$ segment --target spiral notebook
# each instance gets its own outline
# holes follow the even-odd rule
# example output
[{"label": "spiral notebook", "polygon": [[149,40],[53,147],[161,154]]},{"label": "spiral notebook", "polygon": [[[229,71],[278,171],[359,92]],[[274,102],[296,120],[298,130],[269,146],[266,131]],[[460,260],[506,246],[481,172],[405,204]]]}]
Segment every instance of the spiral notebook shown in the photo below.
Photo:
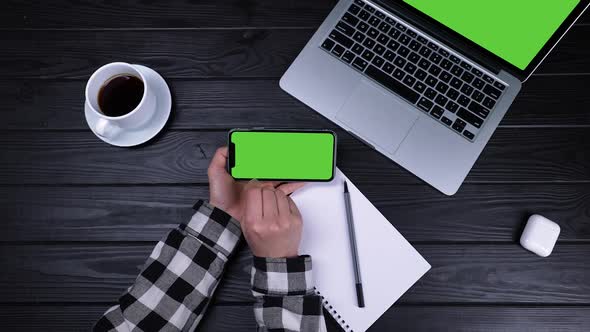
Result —
[{"label": "spiral notebook", "polygon": [[[341,171],[337,170],[333,181],[328,183],[310,183],[292,195],[302,215],[304,224],[300,253],[312,255],[313,272],[317,293],[322,296],[325,310],[330,313],[344,331],[358,332],[366,330],[417,281],[430,269],[430,265],[371,203]],[[360,309],[357,305],[353,268],[343,194],[343,180],[348,182],[351,199],[359,255],[361,274],[364,291],[365,307]]]}]

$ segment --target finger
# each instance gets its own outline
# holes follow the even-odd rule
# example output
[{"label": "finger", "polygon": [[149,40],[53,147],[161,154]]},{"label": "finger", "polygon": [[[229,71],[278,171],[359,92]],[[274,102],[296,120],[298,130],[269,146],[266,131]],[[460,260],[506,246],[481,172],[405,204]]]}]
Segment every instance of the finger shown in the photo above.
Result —
[{"label": "finger", "polygon": [[299,210],[297,206],[294,201],[293,201],[291,197],[287,196],[286,197],[289,203],[289,206],[291,214],[296,215],[296,216],[301,217],[301,215]]},{"label": "finger", "polygon": [[276,194],[277,203],[278,211],[279,215],[282,215],[287,216],[291,214],[290,209],[289,201],[287,200],[287,196],[280,190],[276,190],[275,194]]},{"label": "finger", "polygon": [[209,168],[217,170],[217,169],[221,169],[225,170],[226,168],[227,161],[228,155],[228,148],[225,146],[217,149],[211,161]]},{"label": "finger", "polygon": [[267,216],[271,217],[279,215],[278,214],[278,212],[277,201],[274,189],[266,188],[262,188],[262,196],[263,204],[262,202],[263,208],[263,216]]},{"label": "finger", "polygon": [[252,187],[247,189],[245,193],[246,209],[245,213],[246,217],[246,220],[252,221],[253,220],[258,220],[262,218],[263,212],[262,192],[261,188],[256,187]]},{"label": "finger", "polygon": [[270,188],[273,189],[280,185],[281,182],[279,181],[268,181],[266,182],[261,182],[261,186],[266,188]]},{"label": "finger", "polygon": [[277,189],[281,190],[285,195],[289,195],[299,189],[305,186],[305,182],[294,182],[290,183],[287,183],[280,185]]}]

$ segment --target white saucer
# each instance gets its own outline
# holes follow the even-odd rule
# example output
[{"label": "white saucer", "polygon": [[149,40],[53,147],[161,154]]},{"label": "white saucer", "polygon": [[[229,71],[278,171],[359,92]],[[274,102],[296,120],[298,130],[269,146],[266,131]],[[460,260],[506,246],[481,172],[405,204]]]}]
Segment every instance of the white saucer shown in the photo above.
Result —
[{"label": "white saucer", "polygon": [[151,120],[141,127],[123,131],[112,138],[107,138],[97,135],[94,129],[98,116],[90,109],[89,105],[85,101],[85,115],[87,123],[95,135],[106,143],[120,147],[129,147],[139,145],[148,141],[157,135],[164,127],[170,115],[171,111],[172,101],[170,89],[165,81],[157,72],[150,68],[140,65],[132,65],[143,74],[149,81],[153,90],[156,94],[157,102],[156,110]]}]

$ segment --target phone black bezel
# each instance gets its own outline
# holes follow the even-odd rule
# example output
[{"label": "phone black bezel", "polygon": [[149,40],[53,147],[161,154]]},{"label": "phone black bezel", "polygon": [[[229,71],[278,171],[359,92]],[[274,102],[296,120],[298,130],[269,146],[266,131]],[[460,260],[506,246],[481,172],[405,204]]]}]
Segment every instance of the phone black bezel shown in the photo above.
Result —
[{"label": "phone black bezel", "polygon": [[255,180],[264,181],[295,182],[329,182],[334,179],[335,173],[337,154],[337,135],[333,130],[302,129],[272,129],[262,128],[264,129],[256,128],[236,128],[228,131],[228,148],[227,171],[235,180],[242,181],[252,180],[254,178],[238,178],[234,177],[231,170],[235,164],[235,147],[231,140],[231,135],[235,132],[278,132],[301,133],[317,133],[330,134],[334,137],[333,144],[333,154],[332,173],[330,179],[286,179],[264,178],[258,178]]}]

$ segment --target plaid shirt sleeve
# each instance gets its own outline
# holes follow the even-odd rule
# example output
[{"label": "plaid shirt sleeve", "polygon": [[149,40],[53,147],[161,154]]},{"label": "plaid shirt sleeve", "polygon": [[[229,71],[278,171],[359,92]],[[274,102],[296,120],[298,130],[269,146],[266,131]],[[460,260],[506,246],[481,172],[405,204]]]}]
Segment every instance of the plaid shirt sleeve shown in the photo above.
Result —
[{"label": "plaid shirt sleeve", "polygon": [[252,292],[256,299],[254,310],[259,332],[272,331],[302,331],[307,332],[326,331],[321,299],[314,291],[312,275],[312,263],[310,255],[291,258],[266,258],[254,257],[251,274]]},{"label": "plaid shirt sleeve", "polygon": [[120,298],[117,305],[110,308],[94,326],[93,331],[193,331],[200,321],[223,273],[226,262],[234,250],[241,236],[241,231],[237,221],[224,212],[200,200],[195,206],[196,212],[190,221],[173,230],[161,241],[156,245],[134,284]]}]

